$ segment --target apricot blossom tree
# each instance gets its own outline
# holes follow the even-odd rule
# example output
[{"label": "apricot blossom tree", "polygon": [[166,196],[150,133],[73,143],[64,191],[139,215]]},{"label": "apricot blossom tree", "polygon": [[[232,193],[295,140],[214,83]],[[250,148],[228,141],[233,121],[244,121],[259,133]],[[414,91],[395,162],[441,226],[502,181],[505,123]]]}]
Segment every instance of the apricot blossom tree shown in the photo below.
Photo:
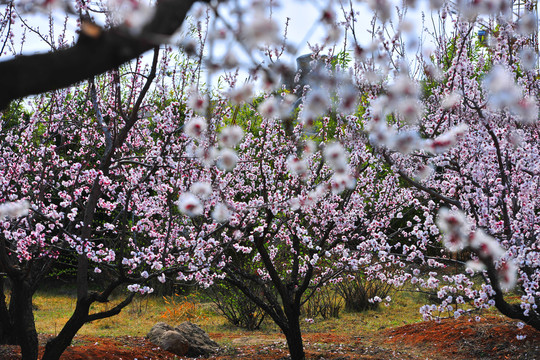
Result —
[{"label": "apricot blossom tree", "polygon": [[[480,2],[462,2],[458,7],[446,5],[441,8],[440,19],[444,30],[450,20],[455,24],[451,32],[442,31],[436,41],[437,47],[428,58],[421,61],[422,81],[416,82],[402,62],[395,70],[399,73],[391,82],[381,81],[382,86],[367,86],[370,107],[364,116],[370,130],[371,141],[380,157],[411,187],[417,190],[416,201],[411,205],[418,212],[407,224],[402,233],[405,239],[396,250],[395,255],[409,262],[419,262],[428,268],[424,277],[418,268],[406,278],[420,291],[430,289],[437,294],[441,304],[421,307],[426,318],[447,313],[459,316],[471,309],[464,305],[469,301],[476,308],[496,307],[501,313],[538,329],[540,325],[539,253],[538,202],[535,191],[538,185],[538,95],[537,30],[534,10],[537,2],[528,2],[519,18],[512,14],[512,3],[503,1]],[[401,46],[399,37],[388,39],[381,32],[375,40],[380,54],[371,67],[359,72],[359,81],[376,71],[385,72],[395,48]],[[512,289],[519,294],[520,304],[511,304],[504,293]],[[488,41],[477,38],[476,31],[480,25],[488,31]],[[456,268],[455,274],[438,275],[443,268]],[[484,22],[487,16],[498,23],[497,27]],[[484,283],[479,289],[474,279],[478,275]],[[436,246],[441,230],[443,247]],[[365,52],[357,47],[358,57],[365,57]],[[453,256],[449,253],[460,251],[461,255]]]}]

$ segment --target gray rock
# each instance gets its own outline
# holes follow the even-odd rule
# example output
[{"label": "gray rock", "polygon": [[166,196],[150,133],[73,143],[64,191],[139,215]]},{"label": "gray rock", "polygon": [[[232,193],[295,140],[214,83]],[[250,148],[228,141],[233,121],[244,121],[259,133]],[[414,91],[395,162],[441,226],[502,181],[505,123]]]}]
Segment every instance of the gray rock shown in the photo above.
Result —
[{"label": "gray rock", "polygon": [[190,348],[187,355],[190,356],[205,356],[217,352],[219,348],[218,344],[212,340],[210,338],[199,326],[190,322],[184,322],[175,328],[175,330],[185,337],[189,341]]},{"label": "gray rock", "polygon": [[208,335],[198,326],[190,322],[184,322],[175,328],[165,323],[161,322],[154,325],[147,335],[149,341],[165,350],[180,356],[186,356],[193,357],[209,355],[218,351],[219,346],[216,342],[212,341]]},{"label": "gray rock", "polygon": [[184,356],[188,354],[190,347],[188,340],[182,335],[176,331],[170,330],[162,333],[160,340],[160,347],[165,350],[180,356]]}]

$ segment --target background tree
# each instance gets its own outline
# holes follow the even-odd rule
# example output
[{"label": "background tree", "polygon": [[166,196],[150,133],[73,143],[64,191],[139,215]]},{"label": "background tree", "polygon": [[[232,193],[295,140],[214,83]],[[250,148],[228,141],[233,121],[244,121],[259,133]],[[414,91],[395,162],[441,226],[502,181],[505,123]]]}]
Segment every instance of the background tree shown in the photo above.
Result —
[{"label": "background tree", "polygon": [[[32,295],[61,253],[69,253],[77,259],[77,301],[74,313],[57,336],[48,341],[43,359],[58,358],[76,333],[85,323],[118,314],[132,299],[137,292],[144,293],[152,291],[146,284],[152,279],[165,280],[166,274],[181,271],[188,276],[194,271],[189,264],[198,262],[195,252],[182,262],[174,260],[181,253],[189,253],[196,246],[179,242],[177,221],[175,181],[185,173],[181,163],[184,151],[181,129],[184,119],[185,106],[178,102],[162,103],[163,92],[155,90],[148,94],[152,82],[164,75],[158,68],[161,53],[156,48],[151,66],[145,69],[140,63],[93,80],[87,85],[35,98],[36,110],[32,115],[16,109],[4,114],[2,120],[2,164],[3,194],[12,201],[25,197],[31,204],[31,211],[28,217],[3,222],[1,265],[11,283],[10,307],[1,302],[3,341],[21,344],[24,359],[37,358],[37,335],[34,327],[31,303]],[[105,311],[91,314],[90,307],[94,302],[108,302],[113,290],[130,285],[131,294]],[[100,279],[100,288],[93,290],[89,287],[89,276]],[[125,72],[133,74],[129,81],[121,80]],[[162,116],[167,120],[155,121]]]},{"label": "background tree", "polygon": [[[302,135],[302,125],[295,126],[292,136],[287,135],[268,107],[279,104],[275,98],[269,97],[258,108],[263,115],[251,114],[245,125],[250,131],[238,145],[237,165],[233,168],[227,167],[231,146],[236,148],[235,142],[228,142],[227,134],[234,129],[240,130],[237,124],[222,129],[219,143],[222,148],[217,158],[217,167],[200,168],[201,160],[195,159],[190,176],[184,178],[184,191],[180,197],[180,207],[186,215],[185,229],[193,241],[203,244],[206,239],[211,242],[204,246],[212,263],[211,271],[239,290],[269,315],[285,334],[291,357],[295,359],[304,359],[300,322],[301,307],[321,287],[333,281],[341,281],[345,271],[358,270],[359,266],[366,265],[366,273],[388,273],[388,279],[394,276],[396,263],[384,257],[391,247],[388,243],[390,221],[410,199],[406,190],[401,190],[395,176],[381,169],[365,144],[349,141],[351,129],[344,125],[332,126],[328,117],[321,123],[317,138],[322,140],[320,148]],[[193,133],[197,153],[214,151],[211,131],[208,135]],[[342,144],[351,150],[351,163],[346,160],[346,151]],[[200,188],[215,189],[210,196],[202,193]],[[192,122],[203,120],[195,117],[186,125],[188,133]],[[216,221],[224,223],[216,228]],[[207,127],[221,126],[213,123]]]}]

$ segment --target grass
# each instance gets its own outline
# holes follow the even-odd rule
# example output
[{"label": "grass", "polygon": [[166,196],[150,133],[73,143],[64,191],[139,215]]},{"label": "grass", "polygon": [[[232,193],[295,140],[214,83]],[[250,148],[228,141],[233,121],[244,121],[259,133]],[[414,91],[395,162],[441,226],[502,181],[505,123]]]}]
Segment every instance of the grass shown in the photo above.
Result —
[{"label": "grass", "polygon": [[[78,334],[96,336],[144,336],[156,322],[164,321],[175,325],[185,319],[175,318],[170,314],[170,309],[183,304],[178,302],[172,306],[161,297],[148,295],[143,297],[136,297],[132,303],[122,310],[120,314],[116,316],[100,320],[87,324],[80,330]],[[35,309],[34,314],[38,333],[57,334],[70,317],[77,301],[73,295],[48,291],[38,291],[34,297],[33,302]],[[197,305],[199,312],[207,316],[191,320],[206,328],[212,328],[223,324],[225,320],[221,318],[210,308],[210,303]],[[104,304],[92,304],[91,313],[110,309],[123,299],[119,297]]]},{"label": "grass", "polygon": [[[265,334],[280,333],[278,328],[268,317],[264,322],[258,332],[251,332],[237,328],[227,323],[226,319],[216,312],[213,303],[200,303],[196,296],[165,298],[157,296],[148,295],[143,297],[138,297],[118,315],[110,318],[100,320],[87,324],[80,330],[78,334],[96,336],[144,336],[155,323],[162,321],[175,325],[186,320],[190,320],[201,326],[205,331],[213,333],[236,334]],[[419,306],[426,302],[425,297],[419,294],[397,292],[389,306],[382,304],[377,310],[369,310],[362,313],[349,313],[342,311],[339,318],[322,319],[317,317],[313,323],[302,322],[303,332],[354,333],[370,332],[420,321],[421,317],[418,311]],[[36,327],[39,333],[57,334],[72,314],[76,300],[74,295],[63,291],[49,291],[37,291],[34,299]],[[92,312],[110,309],[123,298],[119,297],[105,304],[93,304]]]}]

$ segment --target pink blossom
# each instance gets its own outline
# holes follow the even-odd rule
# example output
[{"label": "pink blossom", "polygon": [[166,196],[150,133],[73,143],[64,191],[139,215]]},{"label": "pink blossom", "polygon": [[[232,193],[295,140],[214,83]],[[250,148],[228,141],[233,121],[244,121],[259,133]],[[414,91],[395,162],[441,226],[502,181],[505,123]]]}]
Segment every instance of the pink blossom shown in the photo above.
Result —
[{"label": "pink blossom", "polygon": [[230,148],[234,148],[239,144],[242,139],[244,135],[243,131],[241,127],[237,125],[232,125],[222,129],[219,135],[219,140],[221,145]]},{"label": "pink blossom", "polygon": [[443,238],[444,244],[450,251],[455,252],[461,250],[468,245],[468,238],[470,231],[470,226],[464,213],[458,210],[450,210],[446,208],[442,208],[439,210],[437,223],[443,234]]},{"label": "pink blossom", "polygon": [[207,128],[207,124],[205,119],[204,118],[199,116],[196,116],[192,118],[185,124],[185,128],[184,130],[186,134],[192,138],[200,140],[203,136]]}]

